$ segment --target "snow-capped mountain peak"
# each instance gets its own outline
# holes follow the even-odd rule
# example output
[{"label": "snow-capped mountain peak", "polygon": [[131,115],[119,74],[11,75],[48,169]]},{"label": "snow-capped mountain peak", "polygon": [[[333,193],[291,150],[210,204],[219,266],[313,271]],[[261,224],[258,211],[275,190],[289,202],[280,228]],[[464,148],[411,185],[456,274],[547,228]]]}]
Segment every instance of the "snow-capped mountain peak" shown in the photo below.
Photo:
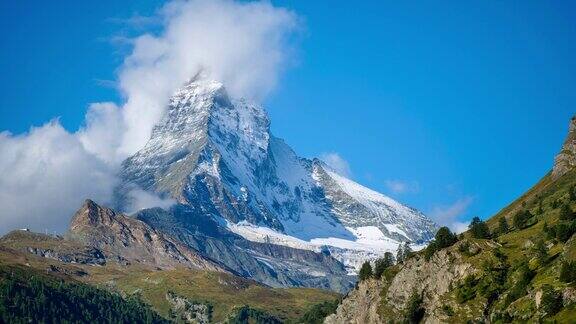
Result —
[{"label": "snow-capped mountain peak", "polygon": [[[122,175],[126,187],[134,186],[173,198],[193,211],[194,217],[209,217],[249,240],[260,241],[269,240],[282,245],[294,245],[315,251],[325,245],[336,255],[342,255],[342,261],[357,267],[357,261],[345,260],[351,255],[350,251],[361,251],[371,257],[396,248],[399,243],[405,241],[421,243],[430,239],[437,226],[420,212],[359,184],[336,173],[319,160],[301,158],[283,141],[271,135],[269,118],[262,106],[242,99],[231,99],[220,82],[196,78],[175,92],[170,101],[165,117],[154,129],[147,145],[123,163]],[[367,256],[355,253],[358,258]]]}]

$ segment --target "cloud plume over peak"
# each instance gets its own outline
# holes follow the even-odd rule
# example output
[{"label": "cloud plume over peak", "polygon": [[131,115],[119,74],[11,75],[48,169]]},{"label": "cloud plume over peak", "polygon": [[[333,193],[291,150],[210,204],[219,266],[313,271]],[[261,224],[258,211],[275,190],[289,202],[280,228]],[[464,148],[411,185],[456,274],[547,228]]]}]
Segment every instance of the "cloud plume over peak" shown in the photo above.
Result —
[{"label": "cloud plume over peak", "polygon": [[[109,202],[117,180],[115,175],[121,162],[145,145],[154,125],[163,117],[169,97],[181,85],[200,71],[209,78],[221,81],[232,95],[261,100],[274,88],[292,53],[292,37],[298,26],[298,17],[288,10],[276,7],[267,1],[245,2],[226,0],[195,0],[187,1],[173,0],[163,7],[149,20],[161,23],[153,32],[145,32],[130,40],[131,48],[120,67],[116,84],[124,99],[122,103],[95,103],[90,105],[82,128],[77,133],[69,133],[56,121],[31,129],[28,133],[16,136],[6,132],[0,133],[0,234],[15,227],[31,227],[36,230],[64,230],[71,214],[86,197],[104,203]],[[165,204],[164,200],[146,196],[144,205]],[[140,198],[143,193],[133,193]]]},{"label": "cloud plume over peak", "polygon": [[201,71],[210,78],[223,82],[229,93],[234,96],[261,100],[272,90],[285,66],[291,52],[291,38],[298,25],[296,15],[285,9],[275,7],[268,2],[239,2],[224,0],[196,0],[192,1],[173,1],[164,6],[158,13],[157,20],[161,21],[161,32],[157,34],[145,33],[132,40],[132,51],[125,59],[119,71],[118,87],[127,100],[119,110],[125,131],[115,153],[122,159],[138,150],[145,144],[153,127],[163,115],[169,96],[186,81]]}]

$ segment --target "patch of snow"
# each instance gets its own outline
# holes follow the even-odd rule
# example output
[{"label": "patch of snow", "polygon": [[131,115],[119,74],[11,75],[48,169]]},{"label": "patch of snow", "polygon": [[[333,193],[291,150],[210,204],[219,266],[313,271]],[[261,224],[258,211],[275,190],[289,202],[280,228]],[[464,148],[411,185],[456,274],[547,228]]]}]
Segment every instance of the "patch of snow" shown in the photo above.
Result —
[{"label": "patch of snow", "polygon": [[388,230],[390,232],[397,233],[407,238],[408,241],[409,239],[409,238],[408,234],[398,227],[398,225],[394,224],[384,224],[384,225]]},{"label": "patch of snow", "polygon": [[[251,241],[287,246],[293,248],[313,251],[318,253],[327,249],[333,257],[344,264],[348,269],[350,274],[356,274],[363,262],[367,260],[374,260],[382,256],[386,252],[391,252],[395,254],[400,242],[387,238],[376,226],[369,226],[357,228],[346,228],[356,236],[352,239],[333,238],[335,237],[315,238],[307,241],[288,235],[279,232],[267,227],[261,226],[257,226],[245,221],[240,222],[236,224],[226,221],[226,225],[229,230]],[[415,250],[422,248],[418,246],[412,248]]]}]

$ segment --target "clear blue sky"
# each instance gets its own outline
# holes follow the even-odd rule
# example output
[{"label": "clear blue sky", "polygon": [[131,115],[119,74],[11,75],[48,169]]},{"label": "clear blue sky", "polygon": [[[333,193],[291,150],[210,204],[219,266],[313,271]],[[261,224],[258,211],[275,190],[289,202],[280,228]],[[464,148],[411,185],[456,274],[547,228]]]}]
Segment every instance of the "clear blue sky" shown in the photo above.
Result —
[{"label": "clear blue sky", "polygon": [[[452,2],[439,5],[437,1],[410,2],[392,1],[323,2],[315,1],[272,1],[294,11],[302,17],[305,27],[298,47],[297,64],[284,75],[279,86],[266,103],[275,135],[284,138],[302,155],[310,157],[334,151],[349,162],[355,180],[427,212],[448,208],[459,200],[471,203],[457,215],[461,221],[476,215],[487,218],[527,189],[549,170],[566,132],[568,120],[576,109],[576,5],[570,1],[484,1],[471,4]],[[0,7],[1,48],[0,53],[0,129],[20,133],[58,116],[65,127],[73,131],[81,125],[88,103],[102,101],[119,101],[118,93],[100,80],[113,80],[123,55],[110,40],[121,28],[115,18],[152,14],[162,1],[90,1],[2,1]],[[410,190],[403,193],[392,193],[386,183],[391,180],[408,183]]]}]

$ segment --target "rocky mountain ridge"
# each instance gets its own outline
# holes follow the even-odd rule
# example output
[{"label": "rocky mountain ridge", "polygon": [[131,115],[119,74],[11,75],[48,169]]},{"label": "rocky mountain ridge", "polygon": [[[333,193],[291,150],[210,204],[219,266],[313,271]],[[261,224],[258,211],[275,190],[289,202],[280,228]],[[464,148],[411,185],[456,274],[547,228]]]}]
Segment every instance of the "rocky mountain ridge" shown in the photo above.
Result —
[{"label": "rocky mountain ridge", "polygon": [[184,266],[194,269],[199,269],[211,271],[226,271],[222,267],[200,255],[197,251],[191,249],[180,242],[154,229],[145,223],[133,218],[117,213],[111,209],[100,206],[90,200],[86,200],[82,207],[73,216],[69,229],[69,237],[88,246],[100,249],[118,260],[126,262],[136,262],[154,266],[161,269],[172,268],[179,266]]}]

